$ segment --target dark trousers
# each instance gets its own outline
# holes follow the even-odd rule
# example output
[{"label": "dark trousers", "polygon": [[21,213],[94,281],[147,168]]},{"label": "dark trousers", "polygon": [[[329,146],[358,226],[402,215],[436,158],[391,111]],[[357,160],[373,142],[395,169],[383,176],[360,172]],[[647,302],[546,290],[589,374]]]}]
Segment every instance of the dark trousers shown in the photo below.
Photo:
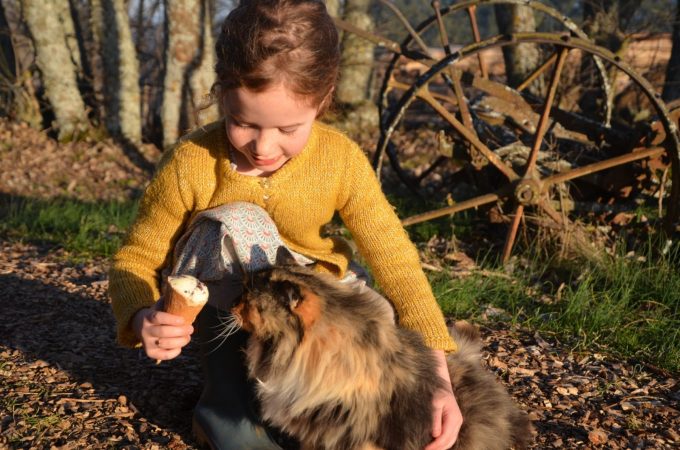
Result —
[{"label": "dark trousers", "polygon": [[248,337],[245,332],[239,331],[225,339],[218,334],[225,329],[224,323],[228,313],[207,304],[197,318],[197,333],[200,346],[201,362],[205,380],[204,390],[194,412],[194,426],[198,428],[209,443],[212,449],[227,450],[246,449],[250,450],[269,449],[295,449],[299,445],[279,431],[263,423],[259,414],[259,405],[255,395],[254,383],[248,380],[244,349]]}]

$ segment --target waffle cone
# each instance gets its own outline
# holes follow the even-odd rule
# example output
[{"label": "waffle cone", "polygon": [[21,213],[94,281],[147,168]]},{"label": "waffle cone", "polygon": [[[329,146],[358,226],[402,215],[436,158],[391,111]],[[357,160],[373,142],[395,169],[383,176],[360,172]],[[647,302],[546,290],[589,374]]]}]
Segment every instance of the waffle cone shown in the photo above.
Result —
[{"label": "waffle cone", "polygon": [[168,276],[163,299],[164,311],[184,318],[186,324],[192,324],[196,317],[208,300],[208,290],[206,285],[194,277],[189,275],[180,275],[178,276]]}]

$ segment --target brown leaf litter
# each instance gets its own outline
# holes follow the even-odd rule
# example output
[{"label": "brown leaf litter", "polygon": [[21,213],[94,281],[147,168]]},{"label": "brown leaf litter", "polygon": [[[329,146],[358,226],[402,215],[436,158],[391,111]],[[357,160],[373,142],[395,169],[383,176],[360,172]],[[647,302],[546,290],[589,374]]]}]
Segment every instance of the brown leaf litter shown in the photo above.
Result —
[{"label": "brown leaf litter", "polygon": [[[107,295],[107,261],[100,259],[74,264],[63,251],[43,245],[0,241],[0,449],[65,449],[98,448],[135,449],[197,449],[190,430],[192,408],[201,392],[201,378],[195,346],[191,343],[177,359],[157,365],[137,351],[115,346],[115,326]],[[618,361],[606,355],[572,352],[568,346],[546,335],[493,322],[498,313],[489,310],[489,321],[482,326],[485,364],[496,373],[522,407],[530,413],[536,427],[535,449],[663,449],[680,448],[680,385],[678,375],[628,361]],[[0,193],[31,197],[69,196],[83,200],[120,199],[136,195],[148,180],[148,175],[123,150],[109,142],[56,144],[41,133],[0,119]],[[461,277],[478,270],[470,259],[444,243],[431,242],[454,268],[453,276]],[[144,146],[142,152],[150,162],[158,158],[158,152]],[[431,270],[442,270],[436,258],[424,258]]]},{"label": "brown leaf litter", "polygon": [[[191,344],[177,359],[158,365],[136,351],[117,347],[114,340],[114,322],[107,297],[106,261],[101,259],[79,264],[69,263],[62,251],[28,244],[0,242],[0,358],[0,448],[68,449],[75,448],[197,449],[190,430],[192,408],[200,395],[201,385],[196,349]],[[523,408],[531,414],[537,431],[534,448],[671,449],[680,446],[677,425],[680,421],[680,383],[675,375],[638,366],[598,354],[577,354],[556,340],[524,329],[511,328],[502,324],[483,325],[485,364],[497,374]]]},{"label": "brown leaf litter", "polygon": [[0,117],[0,193],[21,196],[48,198],[59,196],[66,196],[86,201],[111,200],[120,200],[131,197],[139,193],[149,179],[149,169],[161,155],[154,146],[145,144],[136,149],[123,149],[110,140],[94,142],[74,142],[67,144],[60,144],[46,137],[44,133],[30,128],[23,124],[12,123]]}]

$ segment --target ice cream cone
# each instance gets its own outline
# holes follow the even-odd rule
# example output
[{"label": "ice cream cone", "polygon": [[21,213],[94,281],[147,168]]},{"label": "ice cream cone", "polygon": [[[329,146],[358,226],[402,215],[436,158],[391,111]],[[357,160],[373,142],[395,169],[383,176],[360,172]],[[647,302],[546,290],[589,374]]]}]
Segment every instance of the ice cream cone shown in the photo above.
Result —
[{"label": "ice cream cone", "polygon": [[195,277],[188,275],[179,275],[177,276],[168,276],[163,301],[164,311],[174,315],[180,316],[185,319],[185,324],[192,324],[196,317],[208,300],[208,291],[207,286]]}]

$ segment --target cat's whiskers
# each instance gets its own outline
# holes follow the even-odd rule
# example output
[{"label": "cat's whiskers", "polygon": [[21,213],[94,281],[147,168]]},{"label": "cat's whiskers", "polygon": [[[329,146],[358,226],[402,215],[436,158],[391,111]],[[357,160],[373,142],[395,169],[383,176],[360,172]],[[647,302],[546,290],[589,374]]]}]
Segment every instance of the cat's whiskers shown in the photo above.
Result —
[{"label": "cat's whiskers", "polygon": [[233,313],[226,316],[221,316],[218,314],[219,323],[212,328],[216,328],[220,331],[211,339],[206,343],[210,343],[219,340],[219,344],[207,353],[209,354],[220,348],[228,338],[240,330],[243,324],[241,318]]}]

